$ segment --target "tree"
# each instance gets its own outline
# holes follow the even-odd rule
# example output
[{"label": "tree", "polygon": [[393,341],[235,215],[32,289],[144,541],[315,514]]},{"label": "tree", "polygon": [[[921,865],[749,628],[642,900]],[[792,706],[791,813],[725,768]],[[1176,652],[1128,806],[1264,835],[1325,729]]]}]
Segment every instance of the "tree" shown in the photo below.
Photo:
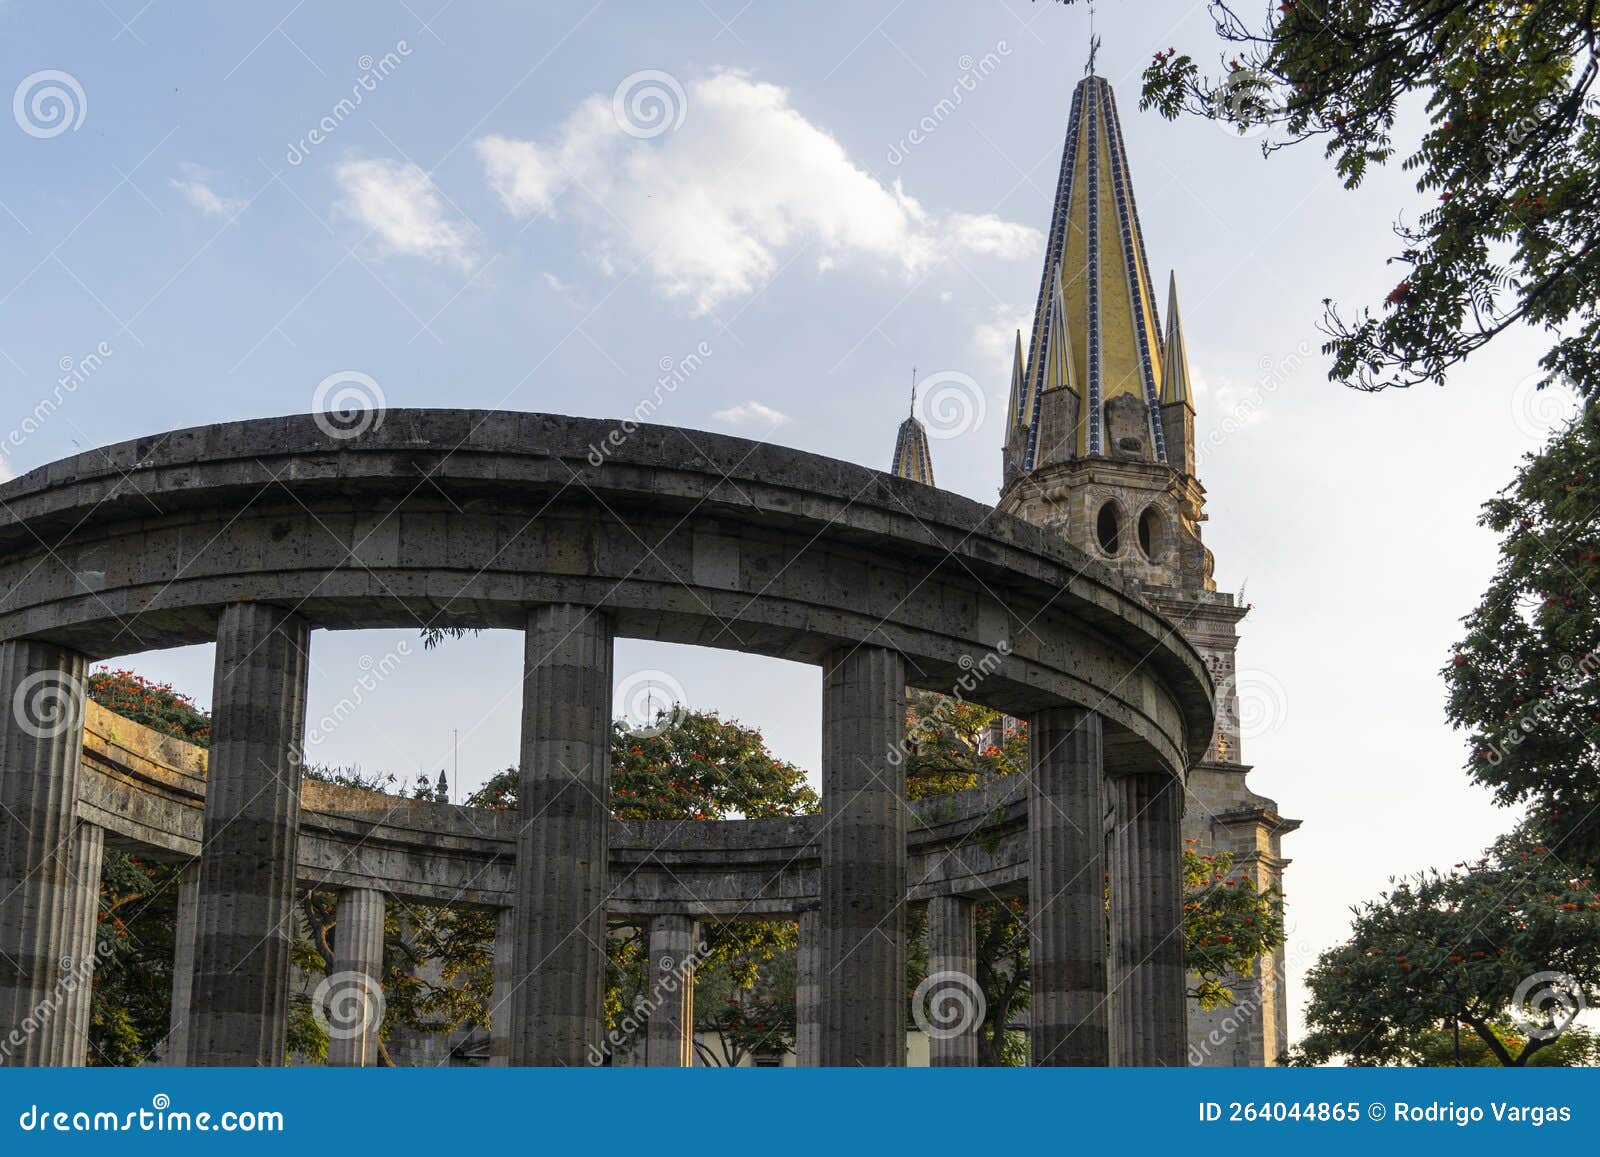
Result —
[{"label": "tree", "polygon": [[1600,863],[1600,699],[1595,678],[1600,672],[1600,532],[1593,515],[1600,502],[1600,411],[1592,406],[1538,455],[1527,455],[1515,483],[1486,505],[1480,523],[1500,534],[1499,562],[1484,598],[1465,620],[1466,634],[1443,673],[1449,693],[1447,711],[1450,721],[1470,734],[1469,773],[1506,805],[1530,802],[1545,821],[1550,843],[1565,857],[1592,867]]},{"label": "tree", "polygon": [[[1461,1026],[1502,1066],[1522,1066],[1555,1044],[1570,1027],[1572,1017],[1600,994],[1600,894],[1592,877],[1577,875],[1550,850],[1538,825],[1526,825],[1495,843],[1480,860],[1394,882],[1389,892],[1357,908],[1349,941],[1322,954],[1306,980],[1313,996],[1306,1011],[1309,1032],[1289,1059],[1298,1064],[1320,1064],[1339,1057],[1357,1065],[1416,1064],[1437,1058],[1437,1033],[1443,1025]],[[1550,1056],[1582,1057],[1583,1049],[1569,1046]]]},{"label": "tree", "polygon": [[[611,784],[613,816],[625,821],[761,818],[813,814],[821,803],[800,767],[772,755],[759,731],[710,713],[676,707],[661,711],[648,728],[632,728],[620,720],[613,724]],[[752,1051],[782,1051],[792,1047],[795,1021],[793,962],[798,937],[793,924],[758,921],[707,923],[700,933],[708,948],[700,958],[696,993],[706,986],[709,998],[696,1001],[696,1029],[719,1036],[730,1064]],[[608,936],[607,1028],[617,1028],[649,991],[645,926],[618,922]],[[467,803],[508,810],[517,807],[518,771],[510,768],[492,778]]]},{"label": "tree", "polygon": [[[1593,93],[1598,70],[1595,4],[1590,0],[1517,3],[1458,0],[1287,0],[1268,7],[1264,23],[1238,15],[1232,3],[1208,3],[1223,50],[1216,73],[1207,75],[1193,56],[1173,48],[1158,53],[1144,73],[1142,105],[1171,118],[1187,113],[1231,124],[1242,132],[1267,129],[1264,152],[1318,139],[1347,187],[1357,187],[1371,168],[1400,157],[1425,205],[1412,224],[1396,223],[1400,278],[1376,313],[1368,307],[1346,322],[1332,303],[1325,303],[1331,378],[1365,391],[1442,381],[1449,368],[1519,321],[1551,333],[1554,341],[1541,361],[1548,381],[1563,377],[1591,394],[1600,383],[1600,102]],[[1411,93],[1420,94],[1427,121],[1416,140],[1396,141],[1398,116]]]}]

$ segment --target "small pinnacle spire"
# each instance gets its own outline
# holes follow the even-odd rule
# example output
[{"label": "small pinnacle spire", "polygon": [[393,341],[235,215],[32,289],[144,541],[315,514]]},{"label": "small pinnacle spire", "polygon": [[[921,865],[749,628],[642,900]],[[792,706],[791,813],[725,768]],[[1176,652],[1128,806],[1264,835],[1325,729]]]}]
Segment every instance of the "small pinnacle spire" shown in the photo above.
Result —
[{"label": "small pinnacle spire", "polygon": [[917,380],[917,368],[914,364],[911,371],[911,386],[909,416],[914,418],[915,414],[916,390]]}]

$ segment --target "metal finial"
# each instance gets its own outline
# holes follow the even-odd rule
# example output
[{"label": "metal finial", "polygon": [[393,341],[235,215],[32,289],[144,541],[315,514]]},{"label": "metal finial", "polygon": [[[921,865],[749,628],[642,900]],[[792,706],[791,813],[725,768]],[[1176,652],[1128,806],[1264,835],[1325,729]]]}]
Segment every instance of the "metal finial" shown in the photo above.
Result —
[{"label": "metal finial", "polygon": [[910,416],[915,417],[915,407],[917,376],[917,367],[913,365],[911,373],[911,383],[910,406],[909,410]]},{"label": "metal finial", "polygon": [[1100,38],[1094,33],[1094,18],[1095,14],[1093,2],[1088,5],[1090,22],[1090,38],[1088,59],[1085,69],[1085,76],[1093,76],[1095,72],[1096,57],[1100,44]]}]

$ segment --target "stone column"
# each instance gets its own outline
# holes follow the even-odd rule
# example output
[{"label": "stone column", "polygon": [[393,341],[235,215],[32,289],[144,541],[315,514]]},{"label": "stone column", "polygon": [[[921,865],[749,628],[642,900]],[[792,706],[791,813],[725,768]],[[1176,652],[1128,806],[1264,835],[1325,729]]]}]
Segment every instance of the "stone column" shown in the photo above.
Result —
[{"label": "stone column", "polygon": [[645,1063],[652,1067],[693,1067],[694,980],[693,959],[695,940],[694,920],[687,915],[671,914],[652,917],[649,927],[649,977],[645,994],[653,1006],[649,1016]]},{"label": "stone column", "polygon": [[382,891],[349,887],[338,894],[333,945],[333,970],[316,992],[325,1013],[329,1038],[328,1065],[343,1067],[373,1066],[377,1063],[379,1035],[385,1008],[382,987],[386,900]]},{"label": "stone column", "polygon": [[69,941],[60,963],[64,980],[70,990],[65,1008],[67,1031],[62,1064],[76,1066],[87,1065],[92,1004],[93,973],[98,963],[98,920],[100,908],[101,875],[104,850],[104,829],[79,820],[76,827],[72,881],[73,905]]},{"label": "stone column", "polygon": [[1036,712],[1028,724],[1033,775],[1030,790],[1030,947],[1032,992],[1032,1064],[1105,1066],[1110,1063],[1110,1005],[1106,937],[1102,721],[1094,712],[1072,707],[1053,707]]},{"label": "stone column", "polygon": [[904,737],[905,717],[905,664],[898,652],[862,645],[834,652],[824,662],[822,780],[822,942],[823,1064],[831,1066],[900,1066],[905,1064],[906,1038],[906,837]]},{"label": "stone column", "polygon": [[821,914],[818,908],[812,907],[799,914],[796,971],[796,1033],[795,1054],[797,1066],[812,1067],[821,1065],[821,961],[822,957]]},{"label": "stone column", "polygon": [[1114,975],[1113,1062],[1120,1065],[1181,1066],[1186,1063],[1187,1023],[1181,860],[1182,787],[1177,779],[1163,771],[1120,776],[1115,780],[1116,816],[1112,848],[1111,915]]},{"label": "stone column", "polygon": [[489,1065],[496,1067],[507,1067],[510,1062],[515,971],[514,966],[516,935],[516,908],[507,908],[496,911],[496,927],[494,944],[492,1002],[490,1012],[491,1051]]},{"label": "stone column", "polygon": [[593,1063],[602,1046],[608,854],[612,625],[598,609],[552,604],[530,612],[526,634],[517,857],[516,991],[512,1059],[518,1065],[581,1065]]},{"label": "stone column", "polygon": [[84,711],[86,662],[82,656],[49,644],[25,640],[0,643],[0,1063],[31,1066],[66,1064],[71,1045],[60,962],[67,949],[76,907],[74,834]]},{"label": "stone column", "polygon": [[171,1066],[185,1066],[188,1062],[189,1019],[191,1014],[195,958],[195,945],[199,904],[199,864],[192,863],[181,872],[178,888],[174,930],[174,955],[171,982],[171,1001],[169,1015],[169,1032],[165,1043],[164,1064]]},{"label": "stone column", "polygon": [[975,1066],[978,1062],[978,1033],[985,1011],[984,1000],[977,979],[977,954],[974,906],[969,898],[958,896],[940,896],[929,899],[927,912],[928,944],[928,977],[918,1003],[925,1013],[931,1066]]},{"label": "stone column", "polygon": [[289,1002],[290,956],[299,813],[300,748],[303,741],[309,627],[293,613],[264,603],[234,603],[223,609],[218,632],[213,692],[212,733],[205,804],[188,1059],[194,1065],[277,1066],[283,1064]]}]

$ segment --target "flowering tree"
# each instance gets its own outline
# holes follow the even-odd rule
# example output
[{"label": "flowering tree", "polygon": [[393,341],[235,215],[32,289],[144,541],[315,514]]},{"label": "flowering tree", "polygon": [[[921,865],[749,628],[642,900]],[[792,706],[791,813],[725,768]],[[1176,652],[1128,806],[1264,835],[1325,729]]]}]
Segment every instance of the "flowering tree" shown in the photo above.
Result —
[{"label": "flowering tree", "polygon": [[1593,516],[1600,503],[1600,410],[1592,407],[1537,455],[1528,455],[1515,483],[1484,507],[1481,523],[1501,535],[1497,570],[1480,604],[1465,618],[1466,634],[1445,670],[1450,721],[1470,733],[1469,773],[1505,804],[1531,802],[1548,827],[1549,841],[1565,858],[1600,866],[1600,657],[1600,528]]},{"label": "flowering tree", "polygon": [[1600,995],[1600,891],[1592,877],[1578,874],[1547,847],[1537,827],[1525,826],[1498,841],[1480,860],[1393,883],[1390,891],[1357,909],[1349,941],[1322,954],[1306,979],[1313,995],[1306,1014],[1309,1032],[1291,1056],[1293,1063],[1320,1064],[1336,1058],[1367,1065],[1422,1063],[1433,1056],[1440,1025],[1463,1029],[1502,1066],[1522,1066],[1556,1043],[1572,1023],[1572,1018]]}]

